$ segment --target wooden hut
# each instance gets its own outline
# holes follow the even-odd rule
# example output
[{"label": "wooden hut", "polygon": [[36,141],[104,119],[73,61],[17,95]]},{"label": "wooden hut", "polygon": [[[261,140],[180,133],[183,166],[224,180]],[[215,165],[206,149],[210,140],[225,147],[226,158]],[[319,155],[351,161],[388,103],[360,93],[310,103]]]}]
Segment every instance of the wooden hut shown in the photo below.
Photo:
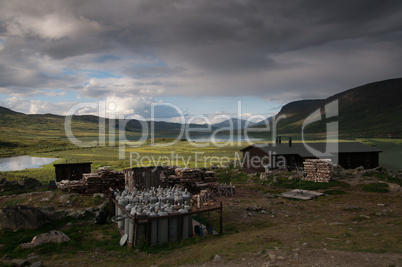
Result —
[{"label": "wooden hut", "polygon": [[321,158],[330,159],[338,159],[331,161],[336,162],[344,168],[349,169],[355,168],[362,166],[367,169],[378,167],[379,163],[379,154],[381,151],[373,147],[357,142],[345,142],[337,143],[337,152],[322,153],[326,150],[327,143],[291,143],[261,144],[254,144],[242,149],[243,155],[243,163],[242,161],[243,170],[248,173],[265,172],[267,166],[272,169],[283,167],[295,168],[296,165],[301,166],[306,159],[316,159],[318,158],[307,146],[321,152]]},{"label": "wooden hut", "polygon": [[91,173],[91,166],[92,162],[86,162],[84,163],[70,163],[58,164],[54,164],[56,177],[55,179],[57,183],[63,180],[78,180],[82,179],[82,174],[85,173]]}]

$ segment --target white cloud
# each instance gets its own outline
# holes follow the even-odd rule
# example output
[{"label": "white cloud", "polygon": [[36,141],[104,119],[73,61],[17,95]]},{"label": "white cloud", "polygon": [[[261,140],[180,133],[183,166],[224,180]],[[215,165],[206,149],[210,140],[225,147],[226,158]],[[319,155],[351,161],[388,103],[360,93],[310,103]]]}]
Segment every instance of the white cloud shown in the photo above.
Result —
[{"label": "white cloud", "polygon": [[60,92],[54,91],[47,91],[42,93],[45,94],[43,95],[54,97],[59,96],[63,96],[67,93],[66,92],[58,91]]},{"label": "white cloud", "polygon": [[15,17],[6,23],[6,36],[18,36],[22,37],[27,35],[36,36],[46,39],[77,38],[89,34],[93,34],[101,32],[103,28],[99,23],[82,17],[77,18],[71,14],[55,14],[48,14],[42,17],[34,16],[21,16]]},{"label": "white cloud", "polygon": [[149,109],[152,102],[152,98],[135,96],[120,96],[112,95],[107,97],[105,103],[106,111],[108,114],[119,115],[134,115],[145,116],[148,114],[144,114],[144,110]]},{"label": "white cloud", "polygon": [[[28,113],[31,114],[45,113],[42,111],[44,111],[47,105],[45,104],[47,103],[37,100],[31,100],[30,103],[30,109]],[[38,112],[41,111],[43,112]]]},{"label": "white cloud", "polygon": [[142,81],[125,77],[122,78],[91,78],[84,88],[81,92],[84,95],[88,97],[95,98],[109,97],[109,96],[117,94],[123,95],[130,94],[136,94],[142,96],[156,96],[161,94],[166,90],[158,84],[154,84],[150,81]]},{"label": "white cloud", "polygon": [[[274,100],[281,103],[306,98],[322,98],[361,84],[400,76],[402,48],[402,35],[400,31],[401,4],[372,1],[354,1],[346,4],[341,1],[326,2],[316,1],[287,3],[274,1],[231,1],[222,3],[198,1],[174,1],[164,2],[147,0],[131,1],[69,1],[45,0],[27,5],[26,1],[0,1],[0,92],[14,97],[49,96],[62,96],[64,89],[77,93],[77,98],[116,101],[116,113],[128,114],[135,113],[146,115],[149,110],[146,106],[153,102],[155,97],[174,96],[204,96],[208,97],[245,96]],[[13,101],[13,105],[26,112],[52,112],[58,104],[35,100],[23,106]],[[164,111],[177,120],[175,114]]]}]

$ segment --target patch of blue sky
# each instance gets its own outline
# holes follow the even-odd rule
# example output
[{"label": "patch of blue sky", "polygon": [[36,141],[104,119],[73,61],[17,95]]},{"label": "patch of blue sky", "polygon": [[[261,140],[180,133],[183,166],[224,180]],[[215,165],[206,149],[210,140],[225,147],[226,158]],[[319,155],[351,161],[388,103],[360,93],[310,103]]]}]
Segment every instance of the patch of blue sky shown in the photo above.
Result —
[{"label": "patch of blue sky", "polygon": [[79,96],[79,92],[77,92],[69,90],[56,89],[52,89],[50,90],[43,90],[42,94],[35,95],[30,97],[29,99],[32,100],[39,100],[45,102],[55,103],[60,102],[89,102],[98,101],[95,99],[93,99],[85,97]]},{"label": "patch of blue sky", "polygon": [[5,99],[12,97],[8,94],[6,94],[0,93],[0,102],[1,104],[4,100],[5,102]]},{"label": "patch of blue sky", "polygon": [[152,61],[138,63],[134,64],[134,67],[137,68],[153,68],[162,67],[166,67],[168,66],[165,62],[157,60],[150,60]]},{"label": "patch of blue sky", "polygon": [[55,74],[44,71],[42,71],[41,74],[46,77],[51,78],[60,78],[63,77],[59,74]]},{"label": "patch of blue sky", "polygon": [[67,68],[63,69],[63,74],[66,75],[72,75],[70,76],[79,75],[85,75],[89,78],[96,78],[100,79],[109,78],[121,78],[124,76],[114,74],[110,72],[98,70],[77,69],[76,69]]},{"label": "patch of blue sky", "polygon": [[124,76],[120,75],[116,75],[109,72],[103,71],[88,71],[88,77],[93,78],[100,78],[98,79],[107,78],[121,78]]},{"label": "patch of blue sky", "polygon": [[96,62],[100,63],[104,63],[110,61],[115,61],[121,59],[120,57],[113,55],[109,54],[107,55],[103,55],[99,57],[96,61]]}]

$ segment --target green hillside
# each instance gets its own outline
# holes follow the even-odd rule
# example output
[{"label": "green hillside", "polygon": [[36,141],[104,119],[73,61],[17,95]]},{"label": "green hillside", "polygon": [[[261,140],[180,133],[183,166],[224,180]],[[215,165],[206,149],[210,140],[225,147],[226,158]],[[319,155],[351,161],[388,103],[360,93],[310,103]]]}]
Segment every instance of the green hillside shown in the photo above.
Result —
[{"label": "green hillside", "polygon": [[396,137],[402,135],[402,104],[399,102],[402,97],[402,78],[394,79],[371,83],[351,89],[322,100],[303,100],[289,103],[283,107],[276,117],[282,115],[286,115],[286,119],[279,120],[278,129],[278,134],[300,134],[302,125],[305,119],[313,112],[320,108],[323,109],[329,103],[338,100],[339,108],[339,116],[334,118],[313,123],[306,127],[306,133],[319,135],[326,133],[326,122],[339,121],[339,131],[341,136],[364,137]]},{"label": "green hillside", "polygon": [[[25,114],[13,111],[4,107],[0,107],[0,156],[9,156],[19,154],[28,154],[34,152],[38,153],[78,148],[70,142],[65,133],[65,117],[51,114]],[[109,132],[111,129],[114,133],[115,141],[118,141],[120,127],[125,129],[125,135],[128,141],[136,141],[142,136],[142,127],[141,122],[136,120],[122,121],[105,119],[105,133],[99,133],[99,117],[95,116],[86,115],[84,116],[73,116],[71,128],[74,136],[81,141],[99,141],[100,137],[104,137],[107,143],[110,137]],[[179,135],[182,125],[177,123],[161,122],[154,122],[155,136],[149,134],[148,138],[157,137],[175,137]],[[148,129],[151,129],[151,122],[147,120]],[[203,127],[200,125],[196,125],[192,124],[191,127]]]},{"label": "green hillside", "polygon": [[[400,137],[402,133],[402,105],[399,101],[402,97],[402,78],[371,83],[348,90],[325,99],[296,101],[283,106],[277,116],[286,115],[285,119],[280,120],[277,129],[278,135],[291,135],[295,138],[300,137],[302,124],[309,115],[318,109],[323,109],[329,103],[338,100],[339,106],[339,115],[329,120],[323,120],[313,123],[306,127],[305,132],[310,138],[322,138],[326,131],[326,123],[333,121],[339,121],[340,138],[381,137]],[[64,126],[66,117],[50,114],[24,114],[0,106],[0,156],[46,152],[77,148],[67,139]],[[115,133],[115,141],[118,141],[119,128],[124,128],[127,140],[132,141],[138,140],[142,134],[142,127],[141,122],[136,120],[122,121],[105,119],[105,132],[99,133],[99,117],[88,115],[83,116],[73,116],[71,129],[75,137],[81,141],[97,141],[101,137],[105,137],[106,145],[109,140],[109,130]],[[154,122],[154,136],[148,135],[147,138],[176,138],[180,133],[182,125],[178,123],[162,122]],[[269,134],[262,132],[249,135],[257,137],[265,137]],[[207,127],[207,125],[191,124],[191,128]],[[149,130],[152,122],[146,121]],[[256,123],[256,127],[263,127]]]}]

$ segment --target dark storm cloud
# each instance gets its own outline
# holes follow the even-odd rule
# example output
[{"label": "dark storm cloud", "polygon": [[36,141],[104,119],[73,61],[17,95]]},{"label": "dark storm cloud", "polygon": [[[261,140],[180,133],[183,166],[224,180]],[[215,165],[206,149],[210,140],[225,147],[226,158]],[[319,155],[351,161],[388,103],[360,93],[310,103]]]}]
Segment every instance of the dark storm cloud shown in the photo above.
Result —
[{"label": "dark storm cloud", "polygon": [[55,59],[62,59],[79,55],[91,54],[92,53],[107,51],[111,46],[106,40],[99,41],[99,36],[87,36],[77,39],[67,39],[53,40],[44,42],[40,42],[40,45],[35,45],[33,41],[32,44],[37,47],[38,47],[37,51],[42,54],[45,54]]},{"label": "dark storm cloud", "polygon": [[[310,1],[178,1],[130,1],[78,1],[69,1],[5,1],[0,4],[0,39],[6,39],[7,55],[23,52],[33,57],[48,57],[53,60],[50,64],[64,60],[79,67],[90,65],[105,64],[118,75],[123,75],[138,80],[132,83],[134,91],[152,92],[156,91],[135,89],[136,84],[146,84],[165,87],[160,94],[183,95],[250,95],[273,99],[296,99],[300,97],[320,97],[368,82],[398,76],[402,64],[397,55],[402,54],[401,45],[402,1]],[[13,66],[20,64],[15,57],[7,56],[9,69],[2,68],[3,86],[31,84],[43,84],[41,72],[19,79],[7,73],[14,72]],[[85,93],[90,96],[104,95],[108,90],[98,86]],[[145,63],[138,64],[128,63],[118,65],[120,61],[132,58]],[[100,55],[90,63],[85,61],[90,54]],[[80,86],[70,84],[68,88],[80,88]],[[19,45],[9,46],[13,41]]]}]

